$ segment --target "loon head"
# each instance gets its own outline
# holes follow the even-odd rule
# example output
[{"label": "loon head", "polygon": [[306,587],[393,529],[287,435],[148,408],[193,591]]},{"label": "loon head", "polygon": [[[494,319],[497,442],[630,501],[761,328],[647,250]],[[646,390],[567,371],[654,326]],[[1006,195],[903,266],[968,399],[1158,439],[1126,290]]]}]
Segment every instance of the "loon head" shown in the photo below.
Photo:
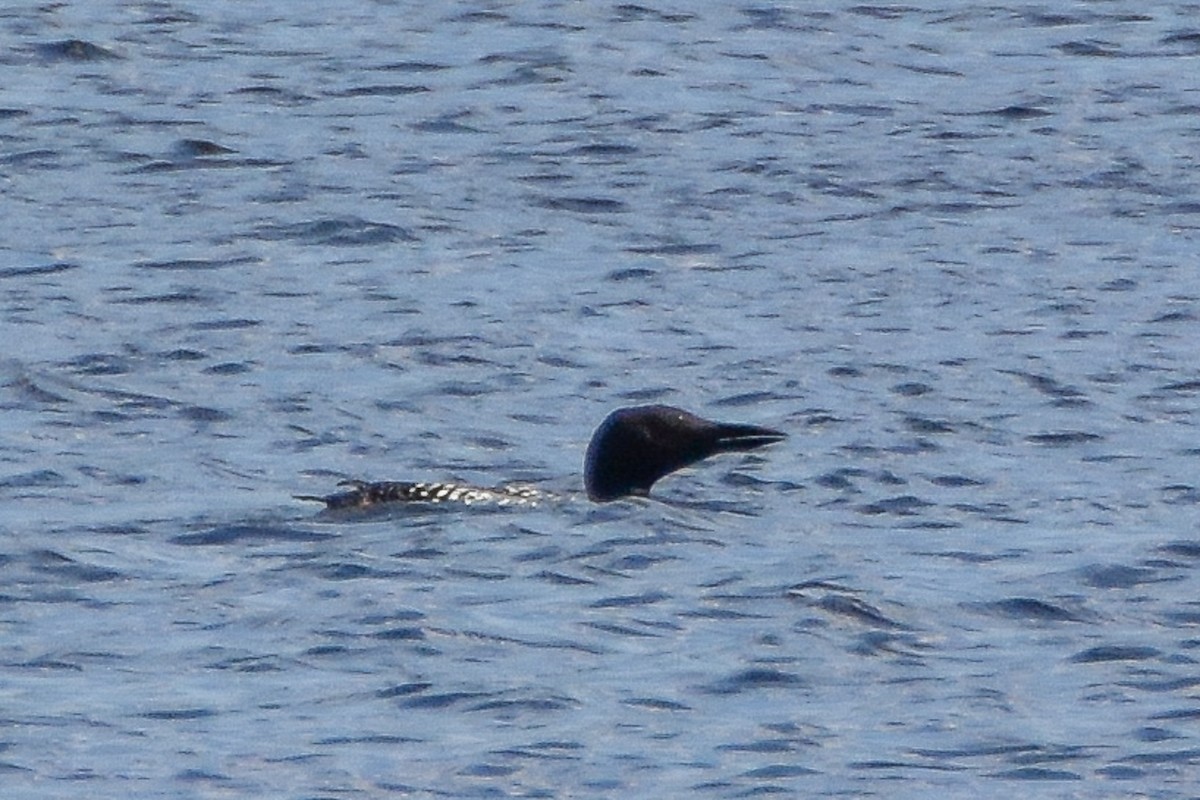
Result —
[{"label": "loon head", "polygon": [[749,450],[786,439],[785,433],[754,425],[721,423],[705,419],[678,408],[662,405],[650,405],[618,409],[610,414],[598,427],[587,449],[585,460],[585,484],[588,498],[596,502],[606,502],[630,495],[647,495],[652,485],[665,475],[718,453]]}]

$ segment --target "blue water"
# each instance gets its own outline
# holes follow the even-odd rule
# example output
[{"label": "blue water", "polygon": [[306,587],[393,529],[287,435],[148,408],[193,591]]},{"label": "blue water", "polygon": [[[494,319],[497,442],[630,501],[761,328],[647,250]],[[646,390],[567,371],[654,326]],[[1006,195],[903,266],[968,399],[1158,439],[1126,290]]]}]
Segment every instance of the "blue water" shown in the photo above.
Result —
[{"label": "blue water", "polygon": [[[1127,2],[948,6],[343,3],[11,3],[0,15],[0,336],[0,771],[5,797],[858,797],[1193,797],[1200,771],[1197,347],[1200,343],[1200,13],[1194,5]],[[575,491],[591,428],[614,406],[666,401],[711,417],[787,429],[788,441],[753,454],[723,457],[661,482],[652,501],[591,506],[581,498],[528,512],[417,512],[362,522],[323,519],[292,495],[328,493],[341,478],[534,482]]]}]

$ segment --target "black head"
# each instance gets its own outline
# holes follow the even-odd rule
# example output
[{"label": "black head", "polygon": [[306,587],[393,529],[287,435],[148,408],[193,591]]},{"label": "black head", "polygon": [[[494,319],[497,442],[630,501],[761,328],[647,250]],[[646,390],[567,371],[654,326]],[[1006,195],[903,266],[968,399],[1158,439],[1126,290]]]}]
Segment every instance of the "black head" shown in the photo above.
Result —
[{"label": "black head", "polygon": [[588,496],[594,502],[603,502],[629,495],[646,495],[657,480],[674,471],[718,453],[749,450],[783,440],[787,436],[779,431],[752,425],[720,423],[704,419],[681,409],[662,405],[651,405],[618,409],[610,414],[598,427],[588,447],[585,459],[585,484]]}]

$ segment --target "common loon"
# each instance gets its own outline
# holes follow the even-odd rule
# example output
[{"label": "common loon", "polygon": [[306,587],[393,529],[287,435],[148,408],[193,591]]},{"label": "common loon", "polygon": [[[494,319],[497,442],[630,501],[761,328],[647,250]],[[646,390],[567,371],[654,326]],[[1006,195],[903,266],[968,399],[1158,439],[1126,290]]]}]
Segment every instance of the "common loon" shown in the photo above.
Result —
[{"label": "common loon", "polygon": [[[663,404],[620,408],[609,414],[594,432],[585,455],[585,486],[588,498],[595,502],[606,502],[629,496],[646,496],[655,482],[672,472],[719,453],[750,450],[786,439],[786,433],[757,425],[724,423],[708,420],[681,409]],[[555,496],[527,485],[505,485],[493,488],[447,483],[342,481],[349,490],[326,496],[299,495],[298,499],[323,501],[329,509],[365,509],[388,503],[438,503],[481,504],[504,506],[531,506]]]}]

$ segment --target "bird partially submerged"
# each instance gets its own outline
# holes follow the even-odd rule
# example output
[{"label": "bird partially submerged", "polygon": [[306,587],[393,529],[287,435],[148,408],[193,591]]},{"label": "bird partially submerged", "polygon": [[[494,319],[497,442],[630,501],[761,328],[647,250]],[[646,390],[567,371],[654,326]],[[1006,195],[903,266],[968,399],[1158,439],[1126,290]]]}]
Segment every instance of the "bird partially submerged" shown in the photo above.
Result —
[{"label": "bird partially submerged", "polygon": [[[786,433],[757,425],[716,422],[665,404],[619,408],[607,416],[593,434],[585,456],[585,486],[588,498],[594,502],[607,502],[629,496],[646,496],[659,478],[719,453],[748,451],[786,439]],[[384,482],[346,481],[347,491],[325,496],[297,496],[301,499],[323,501],[329,509],[364,509],[391,503],[430,503],[483,504],[503,506],[531,506],[554,496],[528,485],[505,485],[489,489],[454,483]]]}]

